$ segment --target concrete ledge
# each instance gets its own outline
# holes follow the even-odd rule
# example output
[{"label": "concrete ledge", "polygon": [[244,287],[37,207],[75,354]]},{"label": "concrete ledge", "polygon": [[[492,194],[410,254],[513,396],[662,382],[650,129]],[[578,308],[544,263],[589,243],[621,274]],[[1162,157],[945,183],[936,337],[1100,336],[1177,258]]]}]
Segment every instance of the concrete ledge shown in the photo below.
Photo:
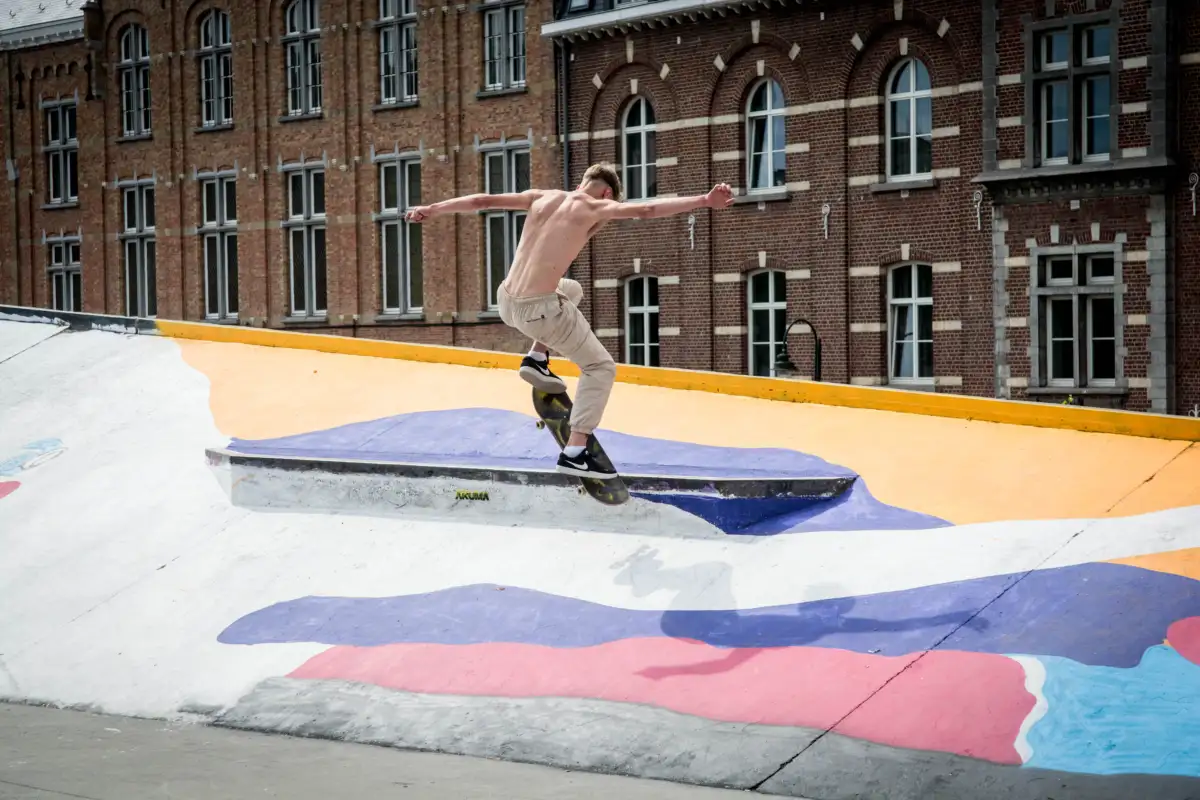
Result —
[{"label": "concrete ledge", "polygon": [[[943,394],[919,394],[883,387],[865,387],[677,369],[643,367],[618,364],[617,380],[626,383],[798,403],[811,403],[1027,426],[1185,441],[1200,441],[1200,419],[1178,416]],[[158,334],[176,338],[311,350],[320,352],[449,364],[481,368],[517,369],[522,356],[518,354],[257,328],[164,320],[151,321],[0,306],[0,315],[9,314],[35,321],[79,319],[118,320],[125,325],[136,323],[140,334],[147,323],[156,325]],[[578,377],[577,367],[565,360],[556,361],[556,371],[563,376]]]}]

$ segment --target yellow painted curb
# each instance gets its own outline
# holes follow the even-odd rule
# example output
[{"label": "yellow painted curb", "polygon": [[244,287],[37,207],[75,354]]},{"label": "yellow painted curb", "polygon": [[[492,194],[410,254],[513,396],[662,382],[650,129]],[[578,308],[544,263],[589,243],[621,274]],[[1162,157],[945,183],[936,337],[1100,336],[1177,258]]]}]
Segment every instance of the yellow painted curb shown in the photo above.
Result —
[{"label": "yellow painted curb", "polygon": [[[676,369],[618,365],[617,380],[631,384],[733,395],[786,402],[818,404],[1019,425],[1186,441],[1200,441],[1200,420],[1188,417],[944,394],[920,393],[883,387],[866,387]],[[452,347],[180,321],[157,320],[158,332],[167,337],[234,343],[485,368],[516,369],[523,356],[516,354]],[[555,370],[566,376],[578,376],[578,369],[571,362],[559,361]]]}]

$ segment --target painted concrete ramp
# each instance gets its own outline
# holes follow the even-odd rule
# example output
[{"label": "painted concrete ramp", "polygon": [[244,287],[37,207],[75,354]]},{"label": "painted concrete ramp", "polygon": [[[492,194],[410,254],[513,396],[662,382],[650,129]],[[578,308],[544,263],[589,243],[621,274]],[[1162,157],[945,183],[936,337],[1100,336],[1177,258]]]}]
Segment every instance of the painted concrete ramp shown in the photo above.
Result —
[{"label": "painted concrete ramp", "polygon": [[631,531],[597,504],[591,526],[559,526],[552,515],[526,521],[436,520],[358,509],[252,508],[237,504],[207,455],[342,440],[350,425],[359,448],[395,453],[435,431],[438,418],[463,432],[444,453],[543,458],[520,428],[533,420],[526,385],[512,372],[70,328],[43,339],[44,325],[0,320],[0,454],[0,697],[156,717],[191,716],[211,724],[525,761],[825,800],[860,798],[1200,798],[1200,460],[1188,442],[1004,425],[617,385],[601,437],[651,454],[659,466],[735,465],[854,477],[847,491],[752,534]]}]

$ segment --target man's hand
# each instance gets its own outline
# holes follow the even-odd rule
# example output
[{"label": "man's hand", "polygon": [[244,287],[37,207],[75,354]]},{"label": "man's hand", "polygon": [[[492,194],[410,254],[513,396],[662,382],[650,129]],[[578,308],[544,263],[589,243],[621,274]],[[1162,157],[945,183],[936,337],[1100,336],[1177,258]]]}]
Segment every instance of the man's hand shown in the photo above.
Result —
[{"label": "man's hand", "polygon": [[725,208],[732,204],[733,200],[733,191],[725,182],[714,186],[712,190],[705,196],[705,204],[709,207],[715,209]]},{"label": "man's hand", "polygon": [[432,206],[417,206],[408,210],[405,216],[406,220],[412,222],[422,222],[435,216]]}]

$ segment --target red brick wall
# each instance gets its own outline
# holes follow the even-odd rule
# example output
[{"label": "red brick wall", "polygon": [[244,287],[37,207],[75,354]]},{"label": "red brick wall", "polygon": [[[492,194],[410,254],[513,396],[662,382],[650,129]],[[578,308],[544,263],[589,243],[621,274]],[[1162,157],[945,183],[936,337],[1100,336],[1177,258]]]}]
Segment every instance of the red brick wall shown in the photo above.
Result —
[{"label": "red brick wall", "polygon": [[1180,38],[1178,55],[1188,54],[1194,63],[1180,67],[1180,85],[1176,107],[1180,116],[1173,132],[1179,139],[1179,182],[1172,198],[1175,207],[1174,244],[1176,285],[1177,403],[1181,413],[1194,413],[1200,417],[1200,216],[1193,216],[1193,197],[1200,204],[1200,199],[1189,190],[1188,174],[1200,172],[1200,8],[1193,4],[1185,4],[1176,11]]}]

